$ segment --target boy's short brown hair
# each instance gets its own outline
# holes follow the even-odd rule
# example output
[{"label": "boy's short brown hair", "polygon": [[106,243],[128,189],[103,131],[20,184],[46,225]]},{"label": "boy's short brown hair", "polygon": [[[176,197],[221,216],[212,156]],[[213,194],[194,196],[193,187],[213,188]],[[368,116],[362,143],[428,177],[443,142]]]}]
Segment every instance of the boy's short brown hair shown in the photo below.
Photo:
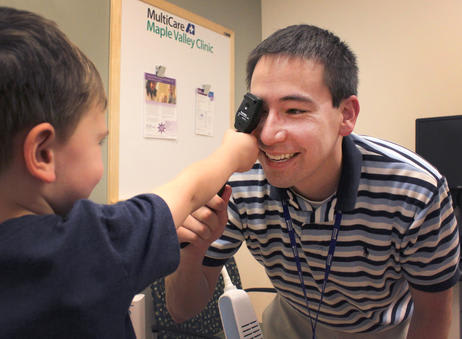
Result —
[{"label": "boy's short brown hair", "polygon": [[95,66],[59,29],[55,23],[40,16],[29,12],[0,6],[0,171],[4,170],[13,159],[13,140],[18,133],[25,131],[42,122],[47,122],[53,125],[59,138],[64,141],[72,134],[83,113],[87,111],[92,104],[101,104],[105,109],[107,101],[101,78]]}]

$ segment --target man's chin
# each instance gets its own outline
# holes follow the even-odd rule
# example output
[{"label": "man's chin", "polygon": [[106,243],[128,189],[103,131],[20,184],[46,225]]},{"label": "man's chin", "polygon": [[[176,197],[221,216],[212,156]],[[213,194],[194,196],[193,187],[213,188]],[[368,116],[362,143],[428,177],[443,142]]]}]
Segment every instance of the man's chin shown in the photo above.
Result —
[{"label": "man's chin", "polygon": [[267,174],[266,178],[269,183],[273,186],[279,188],[289,188],[293,186],[294,185],[290,182],[286,180],[288,179],[283,177],[277,176],[268,176]]}]

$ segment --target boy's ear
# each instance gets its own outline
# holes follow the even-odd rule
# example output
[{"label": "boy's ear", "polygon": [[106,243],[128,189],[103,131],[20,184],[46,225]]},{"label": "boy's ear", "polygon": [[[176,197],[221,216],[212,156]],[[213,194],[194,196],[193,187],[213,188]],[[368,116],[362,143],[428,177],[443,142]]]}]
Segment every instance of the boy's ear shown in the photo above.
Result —
[{"label": "boy's ear", "polygon": [[24,157],[26,166],[30,174],[35,177],[44,182],[49,183],[53,182],[56,178],[55,167],[55,162],[53,144],[55,146],[56,136],[54,127],[48,123],[40,123],[32,128],[26,135],[23,148],[24,152]]},{"label": "boy's ear", "polygon": [[340,135],[345,136],[351,134],[355,126],[357,118],[359,114],[360,109],[359,102],[358,98],[354,95],[353,95],[341,101],[340,107],[343,118],[340,129]]}]

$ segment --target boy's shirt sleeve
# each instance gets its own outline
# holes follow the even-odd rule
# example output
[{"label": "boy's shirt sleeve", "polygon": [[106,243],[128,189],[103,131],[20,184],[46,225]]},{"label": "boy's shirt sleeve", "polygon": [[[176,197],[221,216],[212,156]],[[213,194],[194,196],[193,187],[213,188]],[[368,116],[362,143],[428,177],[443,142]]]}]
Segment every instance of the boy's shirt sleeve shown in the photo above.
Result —
[{"label": "boy's shirt sleeve", "polygon": [[171,273],[176,269],[179,263],[179,245],[175,226],[168,206],[158,195],[145,194],[111,205],[98,205],[86,200],[78,201],[68,216],[69,221],[78,221],[85,228],[85,232],[94,233],[93,241],[101,243],[92,245],[101,249],[97,253],[101,260],[115,261],[119,263],[125,272],[127,281],[134,293],[138,293],[155,280]]}]

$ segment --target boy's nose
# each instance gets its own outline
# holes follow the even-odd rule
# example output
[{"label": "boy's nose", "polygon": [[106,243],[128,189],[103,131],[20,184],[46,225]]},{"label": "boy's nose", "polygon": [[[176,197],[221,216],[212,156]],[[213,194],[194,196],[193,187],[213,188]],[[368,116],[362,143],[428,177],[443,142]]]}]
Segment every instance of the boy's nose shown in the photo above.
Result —
[{"label": "boy's nose", "polygon": [[268,146],[285,141],[287,136],[287,132],[285,128],[283,120],[277,112],[271,111],[262,117],[259,124],[257,128],[256,134],[259,139],[261,143]]}]

